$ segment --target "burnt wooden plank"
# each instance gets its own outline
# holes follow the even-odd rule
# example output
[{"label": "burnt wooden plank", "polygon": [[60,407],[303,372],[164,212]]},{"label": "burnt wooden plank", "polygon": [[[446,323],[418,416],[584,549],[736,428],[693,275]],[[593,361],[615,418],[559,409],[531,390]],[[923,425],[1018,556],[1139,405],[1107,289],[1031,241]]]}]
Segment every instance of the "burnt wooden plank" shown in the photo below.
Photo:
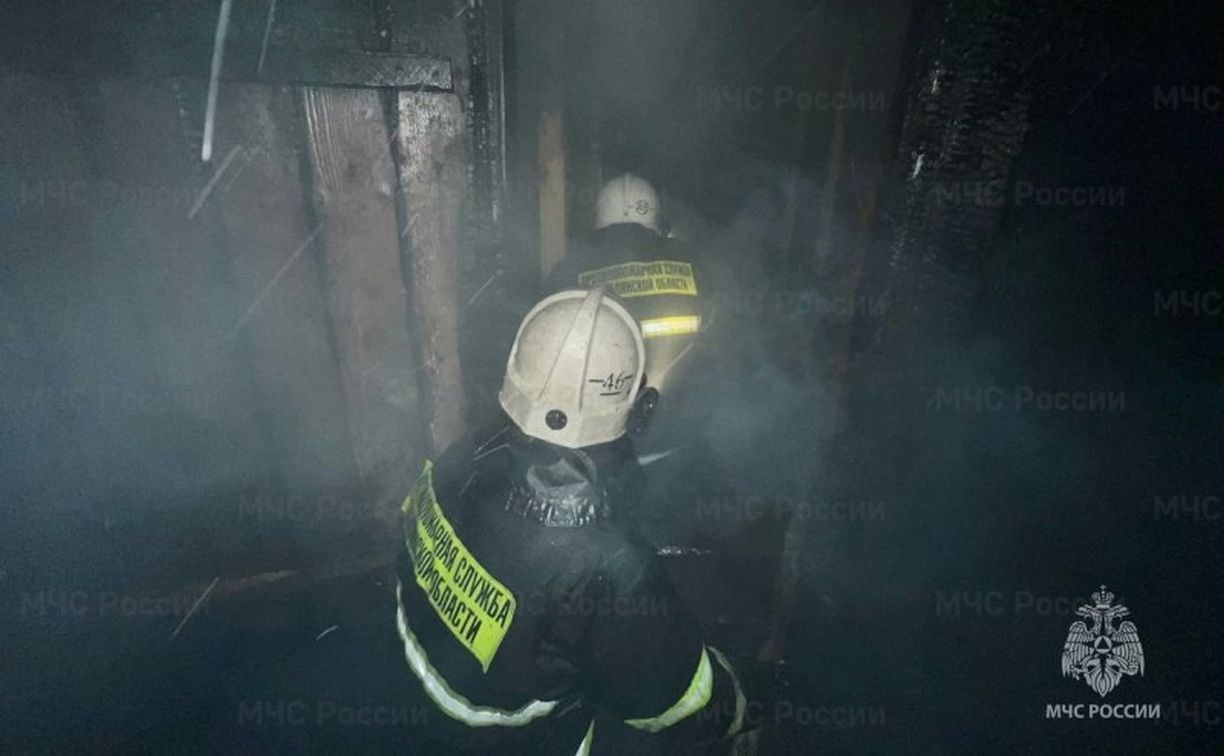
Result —
[{"label": "burnt wooden plank", "polygon": [[[309,495],[313,501],[351,483],[356,477],[341,379],[332,346],[331,325],[320,277],[321,226],[308,213],[309,198],[297,149],[301,131],[294,90],[254,84],[228,84],[220,90],[217,156],[234,156],[226,172],[215,185],[212,199],[219,206],[229,244],[240,303],[228,333],[230,340],[245,340],[249,346],[250,362],[280,471],[280,496]],[[348,524],[332,518],[327,527]]]},{"label": "burnt wooden plank", "polygon": [[329,86],[353,88],[414,88],[440,90],[451,90],[454,85],[451,64],[446,60],[432,57],[386,53],[372,53],[335,50],[284,50],[270,53],[264,70],[260,73],[239,68],[225,77],[234,80],[253,80],[300,85]]},{"label": "burnt wooden plank", "polygon": [[566,252],[566,167],[564,124],[562,111],[553,109],[540,112],[538,143],[540,248],[541,277],[545,278],[557,263],[564,259]]},{"label": "burnt wooden plank", "polygon": [[351,441],[366,495],[380,504],[398,504],[423,452],[419,439],[424,429],[408,330],[408,308],[400,261],[394,193],[396,177],[391,157],[388,131],[379,92],[368,90],[330,90],[310,88],[302,90],[315,209],[322,231],[325,288],[348,409]]},{"label": "burnt wooden plank", "polygon": [[[464,59],[449,4],[428,3],[409,14],[396,14],[377,23],[370,3],[338,3],[331,0],[234,2],[227,25],[222,81],[342,87],[409,87],[450,91],[466,74],[450,61]],[[85,78],[209,78],[220,3],[189,0],[150,0],[128,3],[66,3],[26,2],[21,10],[5,15],[7,45],[0,47],[0,64],[18,71]]]},{"label": "burnt wooden plank", "polygon": [[411,272],[412,300],[429,416],[429,433],[432,450],[438,452],[459,437],[463,427],[463,383],[458,350],[457,261],[458,219],[464,199],[467,163],[463,139],[466,123],[458,95],[401,92],[397,96],[398,128],[395,142],[400,187],[401,213],[407,253],[405,261]]}]

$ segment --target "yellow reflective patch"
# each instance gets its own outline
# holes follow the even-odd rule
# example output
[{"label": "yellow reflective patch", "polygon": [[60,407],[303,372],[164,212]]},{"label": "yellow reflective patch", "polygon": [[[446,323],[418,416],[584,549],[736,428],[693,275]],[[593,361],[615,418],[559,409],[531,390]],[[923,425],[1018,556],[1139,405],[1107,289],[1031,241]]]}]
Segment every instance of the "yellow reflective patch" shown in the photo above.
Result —
[{"label": "yellow reflective patch", "polygon": [[680,698],[666,711],[656,717],[629,720],[625,720],[626,724],[637,729],[655,733],[671,726],[705,707],[711,698],[713,687],[713,672],[705,646],[703,646],[698,665],[689,686]]},{"label": "yellow reflective patch", "polygon": [[578,282],[581,287],[592,288],[598,286],[608,286],[616,296],[623,298],[658,295],[679,295],[696,296],[698,292],[691,264],[677,261],[661,260],[647,263],[632,262],[579,273]]},{"label": "yellow reflective patch", "polygon": [[458,641],[474,655],[486,673],[512,621],[516,606],[514,595],[484,568],[458,538],[438,504],[433,487],[432,462],[428,461],[402,506],[406,518],[404,530],[405,543],[412,561],[417,584],[425,594],[438,616]]},{"label": "yellow reflective patch", "polygon": [[685,316],[673,316],[641,320],[642,335],[646,339],[665,336],[691,334],[699,332],[701,327],[701,317],[697,315],[689,315]]}]

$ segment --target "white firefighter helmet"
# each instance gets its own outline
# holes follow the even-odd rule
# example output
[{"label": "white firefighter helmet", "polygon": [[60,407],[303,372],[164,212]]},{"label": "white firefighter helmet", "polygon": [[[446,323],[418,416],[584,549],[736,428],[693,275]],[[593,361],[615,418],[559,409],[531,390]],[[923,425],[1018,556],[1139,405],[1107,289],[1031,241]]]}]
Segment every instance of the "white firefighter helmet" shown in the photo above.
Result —
[{"label": "white firefighter helmet", "polygon": [[599,193],[595,228],[600,229],[611,225],[625,223],[636,223],[658,233],[660,232],[660,212],[658,196],[651,183],[629,172],[606,182]]},{"label": "white firefighter helmet", "polygon": [[565,290],[547,297],[534,306],[522,321],[510,354],[499,399],[501,406],[524,434],[569,448],[579,448],[614,440],[623,435],[645,373],[645,349],[639,326],[632,316],[600,288],[588,290]]}]

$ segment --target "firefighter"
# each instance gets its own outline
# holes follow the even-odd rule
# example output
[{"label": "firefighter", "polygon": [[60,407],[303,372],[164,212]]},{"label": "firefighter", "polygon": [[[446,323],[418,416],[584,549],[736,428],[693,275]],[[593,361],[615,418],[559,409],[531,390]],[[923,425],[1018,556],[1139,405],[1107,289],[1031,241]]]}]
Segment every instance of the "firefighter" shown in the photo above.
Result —
[{"label": "firefighter", "polygon": [[635,442],[643,464],[649,466],[648,484],[633,514],[647,539],[659,546],[703,546],[730,538],[731,524],[697,516],[691,511],[695,503],[723,498],[730,489],[711,444],[728,397],[734,396],[735,387],[728,385],[729,363],[736,349],[713,328],[715,319],[714,265],[686,241],[672,237],[655,188],[644,178],[628,172],[605,183],[598,196],[593,234],[589,238],[576,241],[545,282],[547,292],[570,287],[607,286],[639,322],[643,333],[652,386],[659,390],[662,410],[657,421]]},{"label": "firefighter", "polygon": [[640,474],[625,428],[634,416],[645,413],[645,348],[635,319],[601,288],[563,291],[541,301],[524,318],[512,347],[499,400],[510,422],[491,438],[460,442],[425,466],[404,503],[404,544],[397,567],[397,625],[405,659],[429,705],[442,714],[431,734],[457,750],[505,753],[591,753],[614,723],[667,748],[733,737],[743,725],[745,700],[731,665],[722,653],[704,643],[696,623],[670,586],[653,552],[617,512],[627,499],[638,495]]},{"label": "firefighter", "polygon": [[550,292],[573,287],[606,286],[641,324],[653,385],[664,395],[691,361],[690,356],[697,334],[709,323],[711,298],[706,288],[708,281],[699,281],[696,260],[684,243],[667,235],[658,195],[649,181],[628,172],[605,183],[598,196],[593,235],[573,245],[569,254],[550,274],[545,288]]}]

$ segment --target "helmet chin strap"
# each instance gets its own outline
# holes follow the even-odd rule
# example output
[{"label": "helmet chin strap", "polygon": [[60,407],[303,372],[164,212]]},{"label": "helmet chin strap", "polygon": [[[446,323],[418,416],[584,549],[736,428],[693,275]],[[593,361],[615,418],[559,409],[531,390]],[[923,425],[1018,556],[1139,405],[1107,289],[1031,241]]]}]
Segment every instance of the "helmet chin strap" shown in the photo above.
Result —
[{"label": "helmet chin strap", "polygon": [[[653,387],[645,387],[639,393],[629,414],[626,424],[627,432],[631,435],[640,435],[648,428],[659,401],[659,392]],[[645,382],[645,377],[643,377],[643,385]]]}]

